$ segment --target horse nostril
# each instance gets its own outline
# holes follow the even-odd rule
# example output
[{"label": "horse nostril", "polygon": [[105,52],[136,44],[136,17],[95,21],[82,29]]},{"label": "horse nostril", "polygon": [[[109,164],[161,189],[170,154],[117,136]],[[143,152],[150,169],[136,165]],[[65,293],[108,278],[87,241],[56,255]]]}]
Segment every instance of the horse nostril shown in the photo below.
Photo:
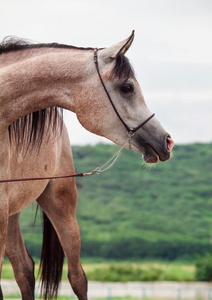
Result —
[{"label": "horse nostril", "polygon": [[173,147],[174,147],[174,143],[173,139],[169,136],[167,136],[166,141],[167,146],[168,150],[172,151]]}]

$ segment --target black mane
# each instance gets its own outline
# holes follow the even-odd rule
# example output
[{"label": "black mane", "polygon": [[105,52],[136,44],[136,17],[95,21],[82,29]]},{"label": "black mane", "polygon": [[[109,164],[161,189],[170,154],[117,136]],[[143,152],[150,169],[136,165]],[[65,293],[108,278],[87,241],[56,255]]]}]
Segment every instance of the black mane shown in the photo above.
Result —
[{"label": "black mane", "polygon": [[[6,37],[0,44],[0,54],[16,51],[28,49],[50,48],[72,49],[81,50],[94,50],[94,48],[88,47],[86,48],[63,44],[55,43],[41,43],[35,44],[28,41],[27,40],[19,39],[15,37]],[[126,81],[130,78],[134,77],[134,71],[127,57],[126,58],[123,54],[119,54],[116,58],[115,66],[114,67],[111,73],[111,78],[117,78],[122,81]],[[99,50],[102,49],[101,47]]]},{"label": "black mane", "polygon": [[[53,108],[49,108],[34,112],[15,121],[8,127],[9,137],[11,143],[15,142],[18,148],[23,147],[26,151],[30,148],[39,150],[43,141],[44,137],[47,139],[49,138],[50,134],[62,131],[63,121],[63,112],[61,108],[51,107]],[[3,41],[0,45],[0,55],[4,53],[15,51],[28,49],[49,47],[52,48],[75,48],[72,46],[64,45],[55,43],[49,44],[33,44],[27,41],[15,38],[7,37]]]},{"label": "black mane", "polygon": [[25,154],[29,150],[39,150],[44,139],[44,137],[47,141],[52,133],[56,136],[62,132],[63,124],[63,112],[61,108],[54,107],[48,108],[38,111],[29,114],[17,120],[11,124],[8,128],[10,143],[15,142],[18,149],[22,148],[25,149]]},{"label": "black mane", "polygon": [[41,43],[35,44],[28,41],[27,40],[19,39],[15,37],[6,37],[0,44],[0,55],[4,53],[8,53],[9,52],[22,50],[29,49],[49,48],[58,48],[69,49],[88,50],[94,50],[94,48],[90,48],[90,47],[87,48],[77,47],[70,45],[55,43]]}]

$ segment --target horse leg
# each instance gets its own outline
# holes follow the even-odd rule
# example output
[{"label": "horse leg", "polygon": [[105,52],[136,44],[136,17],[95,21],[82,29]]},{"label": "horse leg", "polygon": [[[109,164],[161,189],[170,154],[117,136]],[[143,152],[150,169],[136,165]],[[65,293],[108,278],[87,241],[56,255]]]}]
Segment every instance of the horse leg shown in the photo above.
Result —
[{"label": "horse leg", "polygon": [[35,286],[34,269],[34,262],[31,257],[25,245],[21,231],[19,221],[20,213],[14,215],[9,217],[8,230],[6,249],[6,255],[10,261],[12,265],[16,281],[20,289],[23,300],[34,300],[34,290]]},{"label": "horse leg", "polygon": [[[1,202],[2,199],[0,199],[0,274],[1,274],[4,257],[5,253],[6,245],[7,234],[8,220],[8,202]],[[3,294],[1,288],[1,282],[0,284],[0,300],[3,300]]]},{"label": "horse leg", "polygon": [[3,300],[3,295],[2,290],[0,285],[0,300]]},{"label": "horse leg", "polygon": [[46,189],[41,196],[37,199],[38,203],[41,207],[50,220],[56,231],[64,252],[67,259],[68,265],[68,276],[69,280],[74,292],[79,300],[87,300],[87,280],[84,272],[80,263],[80,252],[81,242],[79,228],[75,217],[77,197],[76,187],[74,179],[67,179],[62,181],[58,180],[59,181],[50,182]]}]

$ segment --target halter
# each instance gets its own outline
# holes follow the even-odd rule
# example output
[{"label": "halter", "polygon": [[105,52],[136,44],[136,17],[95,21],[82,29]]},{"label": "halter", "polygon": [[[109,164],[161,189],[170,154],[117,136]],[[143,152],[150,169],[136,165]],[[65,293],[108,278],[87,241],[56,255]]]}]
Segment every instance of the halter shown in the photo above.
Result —
[{"label": "halter", "polygon": [[120,115],[113,102],[101,76],[98,63],[98,48],[94,48],[94,60],[97,72],[100,80],[109,100],[112,106],[118,117],[127,130],[127,138],[123,144],[109,160],[100,167],[98,167],[94,170],[92,172],[75,174],[59,176],[43,177],[20,178],[16,179],[10,179],[0,180],[0,183],[22,182],[27,181],[48,180],[64,178],[79,177],[83,177],[89,175],[100,174],[108,170],[115,164],[122,152],[126,144],[129,143],[129,147],[131,150],[131,144],[130,142],[132,137],[138,129],[145,125],[149,120],[153,118],[155,114],[154,113],[135,128],[130,128],[125,122]]},{"label": "halter", "polygon": [[120,115],[114,104],[110,95],[106,87],[102,77],[100,73],[98,62],[98,48],[95,48],[94,51],[94,61],[99,78],[104,89],[111,104],[118,117],[127,130],[128,137],[132,137],[138,129],[139,129],[143,126],[151,119],[155,116],[155,113],[154,113],[140,124],[136,127],[134,128],[130,128],[125,122]]}]

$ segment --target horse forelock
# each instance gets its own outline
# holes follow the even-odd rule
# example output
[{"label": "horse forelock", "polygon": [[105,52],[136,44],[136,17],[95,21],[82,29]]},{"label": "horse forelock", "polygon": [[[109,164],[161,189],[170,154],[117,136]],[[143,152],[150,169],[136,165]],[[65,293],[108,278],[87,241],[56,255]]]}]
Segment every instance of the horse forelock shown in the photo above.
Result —
[{"label": "horse forelock", "polygon": [[116,58],[115,64],[111,72],[111,79],[115,79],[116,78],[120,81],[125,82],[129,79],[134,77],[135,76],[134,71],[127,57],[122,54],[119,54]]},{"label": "horse forelock", "polygon": [[44,139],[47,140],[49,139],[50,135],[54,134],[61,133],[63,125],[63,111],[59,108],[53,107],[34,112],[19,119],[12,123],[8,128],[9,135],[9,139],[11,144],[15,142],[17,147],[25,149],[25,153],[30,149],[39,150]]}]

